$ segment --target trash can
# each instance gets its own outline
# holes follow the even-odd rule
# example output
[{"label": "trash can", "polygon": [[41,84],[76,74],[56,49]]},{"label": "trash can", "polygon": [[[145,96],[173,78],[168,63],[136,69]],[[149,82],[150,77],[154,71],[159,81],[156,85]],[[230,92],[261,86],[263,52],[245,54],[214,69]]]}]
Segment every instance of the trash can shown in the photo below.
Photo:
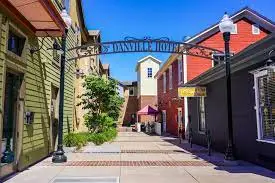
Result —
[{"label": "trash can", "polygon": [[137,123],[136,126],[137,124],[136,130],[137,128],[137,132],[141,132],[141,123]]}]

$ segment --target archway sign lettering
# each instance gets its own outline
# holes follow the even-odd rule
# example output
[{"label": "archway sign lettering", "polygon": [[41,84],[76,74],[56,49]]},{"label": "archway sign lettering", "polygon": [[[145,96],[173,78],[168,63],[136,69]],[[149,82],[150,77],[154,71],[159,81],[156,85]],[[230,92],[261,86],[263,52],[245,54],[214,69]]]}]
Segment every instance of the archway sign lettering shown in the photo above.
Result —
[{"label": "archway sign lettering", "polygon": [[223,53],[222,51],[215,49],[207,47],[194,44],[186,43],[182,42],[170,41],[169,38],[165,38],[165,37],[157,39],[153,39],[149,37],[144,37],[143,39],[139,39],[131,37],[127,37],[123,40],[119,41],[106,42],[96,43],[88,43],[84,45],[67,50],[71,51],[75,50],[77,56],[67,60],[80,59],[78,58],[88,57],[96,55],[110,54],[121,53],[144,52],[153,52],[172,53],[189,55],[213,60],[212,53]]}]

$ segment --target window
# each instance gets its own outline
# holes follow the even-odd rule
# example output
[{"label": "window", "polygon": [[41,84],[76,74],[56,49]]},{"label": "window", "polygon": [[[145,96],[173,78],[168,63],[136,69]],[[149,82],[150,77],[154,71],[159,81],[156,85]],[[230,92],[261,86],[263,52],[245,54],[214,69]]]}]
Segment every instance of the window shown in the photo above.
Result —
[{"label": "window", "polygon": [[129,96],[134,96],[134,87],[129,87]]},{"label": "window", "polygon": [[238,33],[237,30],[237,24],[234,24],[233,30],[232,30],[231,34],[237,34]]},{"label": "window", "polygon": [[177,121],[180,125],[183,121],[182,116],[183,118],[182,113],[182,108],[178,108],[177,111],[178,109]]},{"label": "window", "polygon": [[166,72],[164,72],[163,75],[163,92],[166,93]]},{"label": "window", "polygon": [[147,68],[147,76],[148,78],[152,78],[152,68]]},{"label": "window", "polygon": [[178,82],[180,85],[183,81],[183,63],[182,59],[178,59]]},{"label": "window", "polygon": [[206,98],[202,97],[198,97],[198,111],[199,115],[198,113],[199,120],[198,118],[199,128],[199,132],[205,132],[206,127],[205,122],[205,104],[204,99]]},{"label": "window", "polygon": [[260,29],[258,24],[253,24],[252,27],[252,34],[260,34]]},{"label": "window", "polygon": [[170,66],[169,69],[169,89],[172,89],[173,87],[173,86],[172,79],[173,81],[172,74],[172,66]]},{"label": "window", "polygon": [[66,10],[69,15],[70,13],[70,0],[64,0],[64,5]]},{"label": "window", "polygon": [[265,70],[258,73],[254,75],[255,91],[256,110],[257,124],[258,140],[261,140],[269,142],[275,142],[275,94],[274,96],[275,90],[275,74],[274,70],[268,70],[270,71]]},{"label": "window", "polygon": [[19,56],[21,56],[24,48],[25,42],[25,38],[23,37],[21,37],[11,31],[9,31],[8,46],[8,50]]}]

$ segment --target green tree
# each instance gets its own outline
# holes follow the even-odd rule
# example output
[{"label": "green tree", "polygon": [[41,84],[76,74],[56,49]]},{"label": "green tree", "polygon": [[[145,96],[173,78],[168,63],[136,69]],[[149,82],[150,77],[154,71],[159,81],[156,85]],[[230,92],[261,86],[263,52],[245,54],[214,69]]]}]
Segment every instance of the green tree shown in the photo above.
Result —
[{"label": "green tree", "polygon": [[124,101],[124,99],[119,96],[118,89],[118,83],[114,80],[108,80],[98,76],[90,75],[85,78],[85,81],[83,85],[86,91],[80,96],[81,102],[77,105],[82,105],[83,109],[87,110],[87,114],[85,116],[85,122],[90,131],[97,132],[103,131],[105,127],[111,126],[110,121],[110,117],[113,121],[118,119],[119,115],[120,109]]}]

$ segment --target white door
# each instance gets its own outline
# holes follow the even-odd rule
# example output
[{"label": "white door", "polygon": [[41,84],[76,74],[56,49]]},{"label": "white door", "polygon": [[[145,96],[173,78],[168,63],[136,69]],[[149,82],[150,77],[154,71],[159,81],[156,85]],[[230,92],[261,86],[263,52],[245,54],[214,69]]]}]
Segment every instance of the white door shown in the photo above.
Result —
[{"label": "white door", "polygon": [[162,113],[162,118],[163,128],[163,132],[166,132],[166,110],[163,110]]},{"label": "white door", "polygon": [[179,126],[182,125],[182,108],[178,108],[178,116],[177,114],[178,118],[178,124]]}]

